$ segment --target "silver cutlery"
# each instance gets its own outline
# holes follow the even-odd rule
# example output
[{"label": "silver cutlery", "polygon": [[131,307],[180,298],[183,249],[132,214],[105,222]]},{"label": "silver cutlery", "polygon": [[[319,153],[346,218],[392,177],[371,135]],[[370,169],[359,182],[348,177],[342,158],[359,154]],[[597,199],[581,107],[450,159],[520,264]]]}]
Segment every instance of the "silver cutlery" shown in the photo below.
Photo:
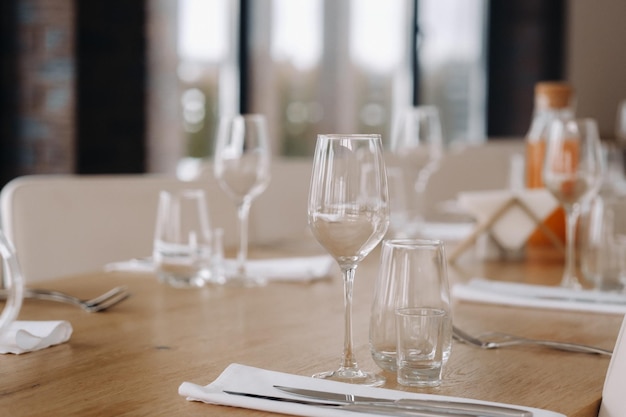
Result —
[{"label": "silver cutlery", "polygon": [[597,347],[574,343],[546,340],[525,338],[502,333],[492,333],[489,338],[475,337],[453,325],[453,336],[456,340],[484,349],[492,349],[522,345],[536,345],[559,350],[582,353],[587,353],[611,356],[613,351]]},{"label": "silver cutlery", "polygon": [[[365,402],[361,403],[356,402],[352,403],[322,402],[289,398],[264,395],[258,394],[224,390],[223,392],[229,394],[274,401],[299,404],[313,406],[340,409],[348,411],[390,416],[407,417],[487,417],[487,415],[473,413],[447,412],[445,410],[435,411],[419,410],[421,409],[397,406],[392,403],[369,403]],[[527,415],[532,417],[532,414]]]},{"label": "silver cutlery", "polygon": [[469,402],[429,399],[405,399],[393,400],[384,398],[380,398],[313,390],[274,385],[274,387],[284,392],[312,399],[324,401],[330,401],[346,405],[364,405],[406,410],[417,412],[442,414],[448,416],[454,416],[465,415],[487,417],[530,417],[534,414],[529,411],[521,409],[488,404],[481,404]]},{"label": "silver cutlery", "polygon": [[[31,299],[35,299],[62,302],[77,306],[88,312],[101,312],[119,303],[129,297],[130,294],[125,286],[118,286],[94,298],[85,300],[59,291],[42,289],[24,288],[24,298]],[[0,290],[0,298],[6,298],[6,290]]]}]

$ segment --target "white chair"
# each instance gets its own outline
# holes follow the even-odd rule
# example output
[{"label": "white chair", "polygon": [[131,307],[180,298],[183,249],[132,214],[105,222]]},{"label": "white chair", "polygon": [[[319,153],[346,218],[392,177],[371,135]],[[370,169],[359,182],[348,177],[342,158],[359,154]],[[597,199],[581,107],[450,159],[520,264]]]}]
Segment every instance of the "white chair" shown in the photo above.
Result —
[{"label": "white chair", "polygon": [[624,396],[626,385],[626,320],[623,320],[622,324],[608,369],[603,389],[601,404],[598,417],[622,417],[626,416],[626,403]]},{"label": "white chair", "polygon": [[[101,269],[107,263],[151,255],[158,194],[161,189],[201,188],[206,191],[212,226],[224,228],[224,243],[227,247],[236,245],[239,239],[235,205],[211,176],[194,181],[186,182],[170,177],[150,175],[117,175],[95,176],[65,175],[22,176],[8,183],[0,193],[2,229],[15,246],[25,279],[29,282]],[[267,190],[252,203],[249,226],[250,244],[271,244],[278,241],[305,235],[307,228],[306,205],[310,172],[310,160],[277,160],[273,166],[273,178]]]},{"label": "white chair", "polygon": [[426,206],[425,211],[427,216],[432,217],[441,216],[442,206],[445,202],[456,200],[458,194],[463,191],[472,191],[504,189],[509,187],[509,175],[511,167],[511,160],[514,155],[524,156],[525,142],[520,138],[503,140],[491,140],[481,144],[465,146],[448,150],[442,159],[438,170],[433,173],[427,185],[425,193]]}]

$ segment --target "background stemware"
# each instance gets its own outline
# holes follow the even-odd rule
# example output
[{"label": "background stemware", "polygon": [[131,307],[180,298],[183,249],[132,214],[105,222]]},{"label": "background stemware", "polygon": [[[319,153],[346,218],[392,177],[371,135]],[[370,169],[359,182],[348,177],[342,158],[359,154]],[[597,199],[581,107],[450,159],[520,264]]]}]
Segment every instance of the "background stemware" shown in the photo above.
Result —
[{"label": "background stemware", "polygon": [[432,173],[437,171],[444,147],[441,122],[438,107],[430,105],[423,105],[405,109],[399,116],[395,124],[390,143],[391,162],[388,169],[391,205],[391,231],[395,237],[413,237],[417,234],[419,226],[423,221],[425,216],[424,195],[425,190]]},{"label": "background stemware", "polygon": [[581,282],[576,271],[575,252],[575,236],[577,223],[582,205],[588,203],[597,192],[600,186],[604,168],[601,146],[596,122],[592,119],[585,119],[563,120],[557,119],[552,123],[548,134],[544,164],[543,174],[545,186],[561,203],[566,213],[566,251],[565,268],[561,282],[561,286],[572,288],[581,288]]},{"label": "background stemware", "polygon": [[253,200],[265,190],[269,183],[271,176],[270,170],[271,154],[265,117],[259,114],[248,114],[221,119],[219,125],[214,160],[214,174],[222,188],[236,204],[239,223],[240,241],[237,259],[237,266],[235,271],[226,271],[226,283],[247,286],[262,285],[266,282],[260,277],[251,276],[247,273],[246,266],[248,243],[248,225],[249,211]]},{"label": "background stemware", "polygon": [[355,271],[358,265],[382,239],[387,230],[389,222],[389,211],[387,181],[380,135],[318,135],[315,151],[308,206],[308,214],[309,224],[313,234],[318,241],[336,260],[342,272],[344,285],[345,333],[343,355],[339,369],[314,375],[316,377],[366,385],[376,386],[384,383],[384,377],[359,369],[353,350],[352,329],[352,294]]}]

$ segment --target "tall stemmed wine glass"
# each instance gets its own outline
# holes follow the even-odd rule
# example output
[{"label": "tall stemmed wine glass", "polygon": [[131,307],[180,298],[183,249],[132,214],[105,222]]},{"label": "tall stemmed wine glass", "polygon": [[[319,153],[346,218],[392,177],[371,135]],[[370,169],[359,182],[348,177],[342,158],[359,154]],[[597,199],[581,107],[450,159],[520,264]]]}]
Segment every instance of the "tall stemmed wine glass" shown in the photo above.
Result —
[{"label": "tall stemmed wine glass", "polygon": [[587,118],[574,120],[555,120],[549,128],[543,174],[545,186],[561,203],[566,213],[566,256],[564,273],[560,286],[578,289],[582,287],[576,271],[575,252],[575,235],[578,218],[581,210],[581,206],[590,201],[599,189],[604,169],[601,146],[596,120]]},{"label": "tall stemmed wine glass", "polygon": [[389,222],[389,206],[386,171],[384,163],[381,136],[377,135],[354,134],[348,135],[318,135],[315,151],[308,206],[308,216],[310,228],[318,241],[336,260],[342,272],[344,284],[345,330],[344,349],[340,367],[336,370],[313,375],[317,377],[352,383],[376,386],[384,383],[384,377],[361,370],[358,366],[353,349],[352,326],[352,295],[355,272],[358,265],[382,239],[387,230]]},{"label": "tall stemmed wine glass", "polygon": [[221,119],[219,124],[214,157],[214,174],[222,188],[236,204],[238,213],[240,240],[240,244],[237,259],[237,266],[235,271],[226,271],[226,283],[245,286],[256,286],[265,284],[264,278],[249,275],[246,269],[246,265],[248,246],[248,224],[249,212],[252,200],[263,192],[269,183],[271,175],[270,170],[271,155],[265,116],[258,114],[247,114]]},{"label": "tall stemmed wine glass", "polygon": [[411,237],[417,234],[425,216],[424,194],[431,175],[438,169],[441,158],[444,152],[444,144],[442,132],[442,126],[438,108],[431,105],[422,105],[405,109],[398,117],[392,133],[390,146],[391,156],[387,168],[390,185],[391,213],[391,231],[395,237]]}]

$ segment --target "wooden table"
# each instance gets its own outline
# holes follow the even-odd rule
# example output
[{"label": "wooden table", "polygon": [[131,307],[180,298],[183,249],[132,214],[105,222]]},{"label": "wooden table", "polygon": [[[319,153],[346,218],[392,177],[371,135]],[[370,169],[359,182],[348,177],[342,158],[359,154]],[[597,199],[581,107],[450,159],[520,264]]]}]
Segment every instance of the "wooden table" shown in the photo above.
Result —
[{"label": "wooden table", "polygon": [[[69,292],[86,299],[117,285],[127,285],[133,296],[107,312],[87,313],[71,306],[44,301],[26,300],[19,319],[48,320],[66,319],[73,323],[74,333],[68,343],[23,355],[0,355],[0,414],[8,416],[208,416],[260,416],[268,413],[185,401],[176,391],[184,380],[206,385],[216,378],[227,365],[234,362],[303,376],[338,366],[343,340],[343,297],[340,277],[308,284],[294,283],[272,283],[264,288],[240,289],[219,287],[188,290],[170,288],[157,282],[152,274],[98,273],[45,282],[38,285]],[[485,351],[455,342],[441,387],[419,391],[516,404],[548,409],[573,417],[596,416],[609,359],[605,357],[527,347]],[[531,337],[553,338],[613,348],[622,316],[530,309],[464,303],[454,305],[455,323],[470,332],[505,331]],[[379,255],[374,251],[357,270],[354,299],[354,340],[360,365],[365,369],[376,370],[368,350],[368,320]],[[558,281],[562,265],[496,264],[462,265],[450,270],[453,281],[477,274],[501,279],[552,282]],[[393,375],[387,374],[387,388],[418,391],[398,386]]]}]

